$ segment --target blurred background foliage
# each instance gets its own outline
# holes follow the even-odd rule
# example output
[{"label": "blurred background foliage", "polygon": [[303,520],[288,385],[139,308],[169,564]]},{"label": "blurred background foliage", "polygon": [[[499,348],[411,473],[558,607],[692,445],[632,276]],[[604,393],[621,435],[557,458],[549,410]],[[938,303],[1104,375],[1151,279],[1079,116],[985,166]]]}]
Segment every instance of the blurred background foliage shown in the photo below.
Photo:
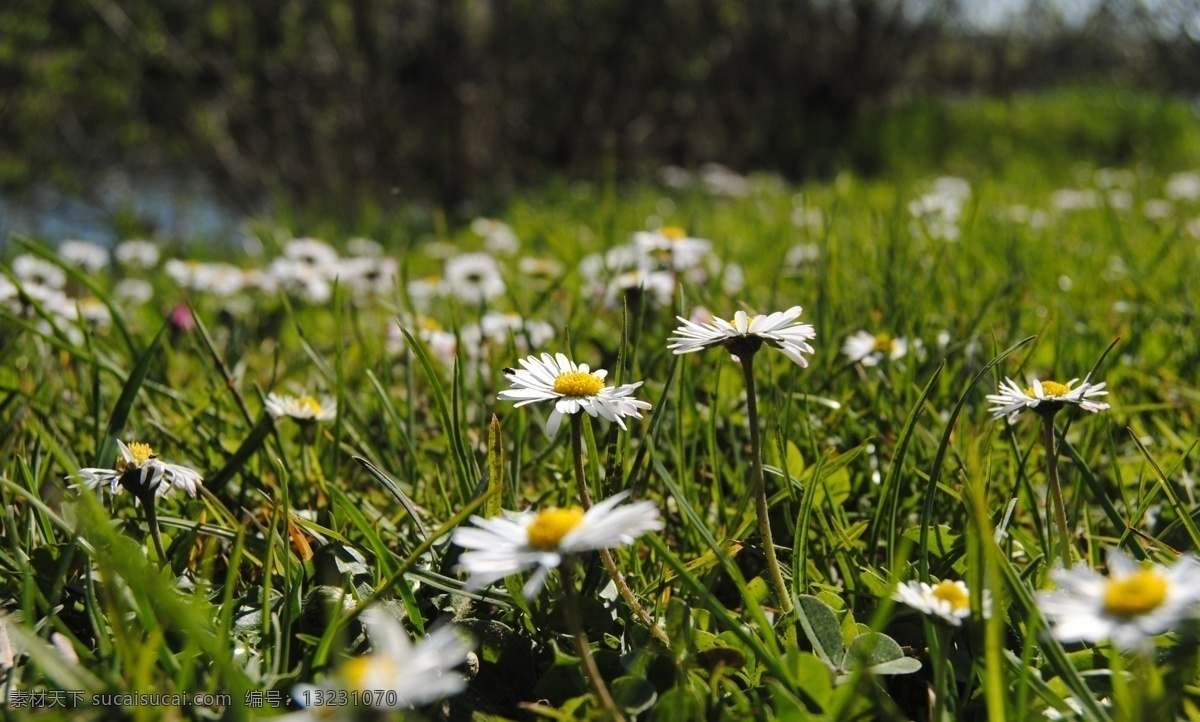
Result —
[{"label": "blurred background foliage", "polygon": [[80,192],[90,171],[114,164],[183,165],[217,180],[225,195],[247,206],[268,196],[350,210],[364,198],[423,197],[450,204],[479,195],[498,196],[551,175],[590,178],[629,177],[668,162],[688,167],[717,160],[739,171],[770,170],[794,179],[828,175],[845,167],[866,174],[985,164],[1001,168],[1016,144],[1050,167],[1087,156],[1097,163],[1176,162],[1193,154],[1194,98],[1200,86],[1200,13],[1189,0],[1010,0],[982,3],[948,0],[593,0],[583,3],[543,0],[12,0],[0,6],[0,180],[9,193],[44,181]]}]

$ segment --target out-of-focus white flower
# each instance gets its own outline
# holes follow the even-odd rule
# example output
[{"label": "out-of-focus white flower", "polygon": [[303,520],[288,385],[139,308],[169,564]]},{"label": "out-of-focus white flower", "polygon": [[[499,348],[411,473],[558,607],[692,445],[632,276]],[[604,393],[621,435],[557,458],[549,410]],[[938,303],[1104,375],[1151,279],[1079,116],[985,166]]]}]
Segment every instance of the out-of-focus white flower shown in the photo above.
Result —
[{"label": "out-of-focus white flower", "polygon": [[266,409],[273,418],[290,418],[303,423],[320,422],[330,422],[336,418],[337,408],[336,401],[331,397],[327,396],[319,400],[312,396],[307,395],[300,397],[270,393],[267,398],[265,404]]},{"label": "out-of-focus white flower", "polygon": [[860,363],[864,366],[875,366],[886,360],[898,360],[907,355],[909,348],[909,341],[903,337],[894,337],[887,333],[873,334],[861,329],[848,337],[842,347],[842,352],[851,363]]},{"label": "out-of-focus white flower", "polygon": [[302,238],[295,238],[287,242],[282,249],[283,257],[293,261],[319,269],[325,273],[330,275],[335,272],[339,256],[337,252],[333,247],[321,240],[314,238],[304,237]]},{"label": "out-of-focus white flower", "polygon": [[1112,209],[1119,211],[1129,211],[1133,206],[1133,196],[1129,191],[1121,189],[1109,191],[1106,196],[1108,204]]},{"label": "out-of-focus white flower", "polygon": [[186,289],[210,293],[222,297],[228,297],[241,292],[244,286],[245,276],[240,268],[226,263],[208,263],[191,260],[185,261],[170,258],[165,265],[165,270],[176,284]]},{"label": "out-of-focus white flower", "polygon": [[460,527],[453,532],[452,542],[468,550],[459,557],[459,569],[471,575],[466,585],[468,589],[480,589],[507,576],[535,569],[523,590],[526,597],[532,599],[543,585],[550,571],[559,566],[568,555],[632,544],[640,535],[665,528],[653,501],[644,501],[618,506],[630,493],[623,492],[596,504],[586,512],[579,508],[549,509],[538,512],[531,511],[487,519],[476,516],[470,517],[476,527]]},{"label": "out-of-focus white flower", "polygon": [[28,289],[29,285],[55,289],[63,289],[66,284],[66,274],[60,267],[45,260],[29,254],[22,254],[13,259],[12,266],[12,271],[22,287]]},{"label": "out-of-focus white flower", "polygon": [[311,303],[320,304],[327,302],[332,296],[333,288],[331,280],[336,273],[336,259],[324,265],[320,265],[297,259],[284,257],[278,257],[272,260],[267,272],[275,279],[278,284],[290,294]]},{"label": "out-of-focus white flower", "polygon": [[554,328],[546,322],[524,318],[519,314],[488,311],[481,320],[480,328],[483,338],[498,345],[506,345],[511,334],[519,351],[525,351],[531,348],[540,348],[554,338]]},{"label": "out-of-focus white flower", "polygon": [[1195,617],[1200,603],[1200,563],[1192,556],[1182,556],[1170,567],[1154,564],[1140,565],[1115,548],[1108,555],[1109,576],[1103,576],[1083,562],[1068,570],[1060,568],[1051,571],[1051,578],[1059,587],[1056,591],[1039,593],[1038,606],[1052,622],[1052,634],[1062,642],[1084,641],[1097,642],[1110,640],[1122,650],[1148,646],[1150,638],[1170,630],[1183,620]]},{"label": "out-of-focus white flower", "polygon": [[[791,214],[791,221],[794,226],[805,229],[812,232],[820,232],[824,227],[824,215],[820,208],[812,207],[794,208]],[[799,265],[799,263],[790,263],[790,265]]]},{"label": "out-of-focus white flower", "polygon": [[510,226],[499,220],[480,217],[473,220],[470,226],[474,233],[484,239],[484,247],[489,253],[505,255],[515,254],[520,248],[520,240]]},{"label": "out-of-focus white flower", "polygon": [[144,278],[121,278],[113,288],[113,294],[118,300],[131,306],[141,306],[154,297],[154,287]]},{"label": "out-of-focus white flower", "polygon": [[446,261],[443,281],[445,292],[469,304],[478,304],[503,294],[506,287],[500,268],[494,257],[485,253],[470,253],[452,257]]},{"label": "out-of-focus white flower", "polygon": [[793,246],[788,251],[785,257],[785,265],[792,267],[796,267],[811,264],[817,262],[821,257],[820,246],[816,243],[807,243]]},{"label": "out-of-focus white flower", "polygon": [[550,259],[523,257],[518,262],[518,270],[523,276],[550,278],[557,278],[563,271],[563,267],[561,263]]},{"label": "out-of-focus white flower", "polygon": [[358,713],[354,705],[381,710],[401,710],[428,704],[459,693],[467,687],[467,679],[453,669],[465,663],[475,645],[466,633],[455,625],[444,625],[413,645],[399,621],[383,609],[369,608],[360,615],[372,645],[372,653],[344,661],[323,686],[299,685],[293,689],[292,697],[307,709],[280,719],[305,720],[354,719]]},{"label": "out-of-focus white flower", "polygon": [[1174,213],[1174,208],[1171,202],[1163,199],[1149,199],[1143,205],[1143,212],[1147,219],[1155,221],[1170,219]]},{"label": "out-of-focus white flower", "polygon": [[108,329],[111,325],[111,313],[108,307],[98,299],[93,296],[76,300],[77,315],[94,328],[101,329]]},{"label": "out-of-focus white flower", "polygon": [[688,237],[685,229],[675,226],[666,226],[654,232],[644,231],[635,233],[632,242],[638,256],[643,256],[665,269],[683,271],[700,265],[712,251],[712,242],[706,239]]},{"label": "out-of-focus white flower", "polygon": [[1096,185],[1102,188],[1130,188],[1136,181],[1136,175],[1133,171],[1126,169],[1103,168],[1096,171],[1094,175],[1094,181]]},{"label": "out-of-focus white flower", "polygon": [[957,241],[960,235],[959,224],[964,204],[970,196],[970,185],[966,180],[951,176],[937,178],[932,184],[931,190],[909,204],[909,211],[917,223],[920,230],[926,233],[932,238],[949,241]]},{"label": "out-of-focus white flower", "polygon": [[[971,615],[969,590],[963,582],[945,580],[933,585],[922,582],[912,581],[898,586],[892,598],[926,615],[934,617],[938,620],[952,626],[961,626],[963,620]],[[990,595],[985,592],[982,609],[984,618],[990,617],[991,609]]]},{"label": "out-of-focus white flower", "polygon": [[160,259],[160,250],[158,244],[151,241],[140,239],[131,239],[118,244],[115,249],[115,255],[118,262],[122,265],[136,268],[147,269],[155,267]]},{"label": "out-of-focus white flower", "polygon": [[694,179],[691,173],[687,170],[681,167],[673,165],[668,165],[660,168],[658,172],[660,181],[665,185],[672,188],[684,188],[692,184]]},{"label": "out-of-focus white flower", "polygon": [[414,306],[420,310],[428,309],[431,301],[445,293],[445,285],[441,278],[436,276],[430,276],[409,281],[407,291],[409,298]]},{"label": "out-of-focus white flower", "polygon": [[1051,195],[1050,202],[1051,207],[1059,211],[1072,211],[1089,209],[1098,207],[1100,203],[1099,194],[1093,189],[1074,189],[1066,188],[1057,190]]},{"label": "out-of-focus white flower", "polygon": [[1168,179],[1165,188],[1165,194],[1167,198],[1172,200],[1190,202],[1200,200],[1200,173],[1192,171],[1172,174]]},{"label": "out-of-focus white flower", "polygon": [[683,325],[676,328],[668,348],[679,354],[695,352],[715,346],[722,346],[737,356],[739,346],[755,343],[754,352],[762,342],[779,350],[802,367],[809,365],[803,354],[811,354],[815,351],[807,342],[816,336],[813,325],[796,322],[802,312],[801,306],[794,306],[786,311],[749,317],[744,311],[737,311],[732,322],[715,317],[708,323],[698,324],[682,317],[676,317]]},{"label": "out-of-focus white flower", "polygon": [[1091,400],[1097,397],[1107,395],[1106,383],[1092,384],[1088,378],[1077,388],[1071,388],[1079,379],[1073,379],[1065,384],[1053,381],[1033,379],[1031,387],[1023,388],[1007,377],[1000,385],[998,393],[987,397],[994,420],[1007,416],[1010,424],[1015,423],[1021,411],[1031,409],[1041,413],[1055,413],[1066,405],[1074,405],[1093,413],[1111,408],[1109,404]]},{"label": "out-of-focus white flower", "polygon": [[723,195],[737,198],[746,196],[750,193],[751,187],[748,179],[725,166],[715,163],[706,163],[701,168],[699,173],[702,184],[709,193],[716,195]]},{"label": "out-of-focus white flower", "polygon": [[648,410],[652,405],[631,396],[642,382],[605,387],[606,370],[591,371],[587,364],[576,364],[560,353],[553,356],[544,352],[540,358],[532,355],[518,360],[523,369],[505,368],[504,372],[514,387],[499,393],[500,400],[516,401],[515,408],[541,401],[552,401],[555,406],[548,419],[546,431],[550,437],[556,433],[564,416],[584,412],[593,417],[600,416],[625,429],[624,417],[642,418],[639,410]]},{"label": "out-of-focus white flower", "polygon": [[626,294],[633,292],[641,292],[647,298],[660,305],[669,305],[674,295],[676,280],[675,275],[669,271],[649,271],[635,270],[622,273],[615,277],[608,285],[605,295],[605,304],[609,306],[617,305],[620,299]]},{"label": "out-of-focus white flower", "polygon": [[363,237],[356,237],[349,239],[346,243],[346,248],[352,255],[363,257],[378,257],[382,256],[383,252],[382,246],[377,242],[371,239]]},{"label": "out-of-focus white flower", "polygon": [[87,241],[75,240],[65,240],[58,246],[58,254],[66,263],[80,268],[89,273],[95,273],[105,268],[109,261],[109,251],[104,247]]},{"label": "out-of-focus white flower", "polygon": [[394,289],[398,273],[398,263],[392,258],[356,257],[340,260],[337,273],[339,280],[355,293],[375,295],[388,293]]}]

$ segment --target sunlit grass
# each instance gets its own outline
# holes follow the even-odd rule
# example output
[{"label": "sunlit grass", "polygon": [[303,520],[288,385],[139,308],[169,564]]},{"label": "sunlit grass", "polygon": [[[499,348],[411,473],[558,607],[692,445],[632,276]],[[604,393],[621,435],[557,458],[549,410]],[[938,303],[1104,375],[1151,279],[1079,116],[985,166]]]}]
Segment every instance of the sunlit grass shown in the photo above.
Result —
[{"label": "sunlit grass", "polygon": [[[439,242],[474,251],[484,242],[466,228],[390,244],[404,276],[391,292],[366,298],[339,284],[322,304],[279,293],[249,292],[248,303],[177,288],[160,270],[139,272],[155,286],[155,299],[140,308],[114,300],[115,268],[90,277],[71,270],[67,288],[76,298],[94,294],[113,314],[107,330],[65,320],[32,298],[0,319],[0,579],[0,642],[10,707],[28,690],[104,693],[230,693],[230,718],[273,711],[243,706],[258,690],[286,701],[295,685],[328,679],[347,657],[370,649],[359,620],[364,600],[401,618],[416,638],[452,620],[478,641],[466,692],[423,709],[428,718],[601,715],[580,667],[561,584],[571,582],[597,671],[623,715],[658,719],[1036,718],[1048,709],[1135,720],[1196,714],[1196,631],[1187,623],[1154,640],[1153,654],[1127,658],[1106,646],[1055,642],[1035,593],[1051,588],[1049,560],[1071,556],[1101,569],[1113,546],[1136,559],[1170,560],[1200,543],[1193,511],[1198,388],[1200,241],[1188,231],[1200,205],[1179,199],[1167,219],[1146,218],[1143,203],[1161,196],[1166,176],[1139,168],[1129,188],[1131,207],[1055,211],[1050,188],[975,179],[951,242],[929,237],[907,208],[929,185],[855,180],[794,188],[774,179],[752,179],[749,196],[733,198],[647,184],[543,193],[515,199],[505,217],[523,243],[518,256],[552,259],[565,270],[546,279],[520,273],[516,257],[501,257],[507,291],[483,304],[440,299],[417,312],[405,282],[440,272]],[[551,578],[553,592],[526,599],[521,576],[465,593],[450,535],[472,514],[579,504],[578,471],[597,499],[625,490],[657,504],[667,528],[612,553],[655,630],[617,593],[598,555],[584,555],[578,574]],[[775,352],[759,354],[754,368],[768,517],[759,525],[743,373],[723,349],[677,358],[666,347],[678,321],[701,305],[722,318],[801,306],[817,332],[807,370]],[[503,370],[525,354],[560,351],[609,372],[608,383],[638,382],[651,410],[618,426],[584,416],[574,433],[545,434],[549,405],[514,408],[496,397],[507,385]],[[724,268],[701,284],[682,279],[668,307],[636,295],[606,299],[579,271],[579,261],[662,224],[711,240]],[[1088,371],[1109,385],[1111,409],[1095,416],[1067,407],[1055,418],[1069,550],[1047,512],[1045,445],[1038,424],[991,421],[986,398],[1004,377],[1070,379]],[[205,475],[199,497],[169,496],[155,506],[167,558],[156,553],[144,509],[130,498],[67,488],[81,467],[113,467],[117,440],[141,442]],[[953,629],[891,600],[898,582],[963,580],[972,612]],[[469,347],[463,332],[493,309],[549,323],[556,335],[547,348],[529,348],[525,332]],[[908,340],[906,354],[871,365],[849,362],[840,347],[856,331]],[[306,397],[337,414],[322,421],[273,418],[265,406],[270,392]],[[239,266],[265,267],[287,233],[260,224],[265,256],[209,251]],[[457,365],[422,334],[424,318],[459,337]],[[785,605],[768,570],[759,528],[772,529]],[[798,244],[814,244],[818,257],[792,267],[782,260]],[[745,285],[736,294],[721,287],[732,262],[745,268]],[[54,257],[46,245],[18,238],[13,251]],[[1013,220],[1017,204],[1046,213],[1039,223]],[[133,718],[161,719],[159,709],[130,708]],[[192,719],[209,714],[192,706],[167,716]]]}]

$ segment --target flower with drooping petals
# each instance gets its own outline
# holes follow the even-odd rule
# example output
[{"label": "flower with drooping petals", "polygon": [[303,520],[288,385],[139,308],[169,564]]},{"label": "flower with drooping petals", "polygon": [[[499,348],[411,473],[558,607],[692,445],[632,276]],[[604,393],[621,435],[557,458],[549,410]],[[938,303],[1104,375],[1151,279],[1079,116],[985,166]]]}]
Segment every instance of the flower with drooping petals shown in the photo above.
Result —
[{"label": "flower with drooping petals", "polygon": [[93,468],[82,468],[77,474],[85,487],[92,488],[108,485],[111,493],[118,494],[124,489],[129,489],[139,501],[144,496],[162,497],[175,489],[185,491],[191,496],[195,496],[203,481],[199,473],[190,468],[161,461],[148,444],[132,442],[128,445],[117,439],[119,451],[115,469]]},{"label": "flower with drooping petals", "polygon": [[695,323],[682,317],[676,317],[684,324],[677,328],[667,348],[673,350],[675,354],[691,353],[715,346],[723,346],[736,355],[741,345],[758,343],[750,351],[757,351],[758,346],[764,343],[780,350],[793,361],[802,367],[807,367],[808,361],[802,354],[812,354],[815,350],[806,342],[816,336],[813,325],[795,322],[802,313],[801,306],[794,306],[786,311],[750,317],[743,311],[736,312],[732,322],[716,317],[704,324]]},{"label": "flower with drooping petals", "polygon": [[1007,376],[996,394],[988,395],[987,400],[992,406],[993,420],[1007,416],[1010,424],[1015,422],[1020,412],[1027,408],[1042,414],[1053,414],[1069,404],[1093,413],[1110,408],[1110,404],[1091,400],[1097,397],[1107,395],[1106,383],[1092,384],[1089,377],[1078,387],[1073,386],[1079,379],[1073,379],[1065,384],[1057,382],[1034,379],[1031,386],[1023,389]]}]

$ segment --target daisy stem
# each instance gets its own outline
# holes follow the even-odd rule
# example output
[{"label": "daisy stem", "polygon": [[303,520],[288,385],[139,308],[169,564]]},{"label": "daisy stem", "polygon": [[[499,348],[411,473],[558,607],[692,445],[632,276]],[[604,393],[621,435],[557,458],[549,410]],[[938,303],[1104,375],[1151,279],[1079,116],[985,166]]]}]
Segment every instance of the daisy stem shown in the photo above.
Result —
[{"label": "daisy stem", "polygon": [[161,537],[156,511],[155,496],[152,492],[141,499],[142,504],[146,511],[149,529],[159,560],[160,566],[166,567],[168,561]]},{"label": "daisy stem", "polygon": [[954,630],[938,622],[934,622],[928,625],[934,629],[933,639],[936,649],[930,649],[931,661],[934,667],[934,694],[932,715],[930,719],[936,722],[947,722],[953,718],[947,706],[952,692],[951,686],[952,674],[950,660],[950,651]]},{"label": "daisy stem", "polygon": [[1059,479],[1057,459],[1057,448],[1055,436],[1054,421],[1055,412],[1043,414],[1044,442],[1046,447],[1047,467],[1047,479],[1048,491],[1059,538],[1059,551],[1062,563],[1067,567],[1071,564],[1071,547],[1065,509],[1065,504]]},{"label": "daisy stem", "polygon": [[580,658],[585,676],[601,707],[608,712],[613,720],[625,720],[617,709],[591,653],[590,643],[583,626],[574,585],[573,565],[575,562],[574,558],[568,558],[561,568],[566,607],[567,620],[575,640],[576,650]]},{"label": "daisy stem", "polygon": [[755,488],[757,520],[771,583],[774,589],[778,603],[785,614],[793,610],[791,598],[783,578],[777,557],[769,520],[769,508],[763,466],[753,367],[754,350],[740,355],[747,397],[747,410]]},{"label": "daisy stem", "polygon": [[[599,553],[604,566],[614,583],[620,595],[635,614],[657,639],[669,647],[669,638],[665,632],[653,619],[637,599],[621,573],[610,550],[600,548]],[[582,419],[580,414],[571,414],[571,433],[574,470],[581,503],[585,510],[590,509],[594,503],[587,484],[583,461]]]}]

